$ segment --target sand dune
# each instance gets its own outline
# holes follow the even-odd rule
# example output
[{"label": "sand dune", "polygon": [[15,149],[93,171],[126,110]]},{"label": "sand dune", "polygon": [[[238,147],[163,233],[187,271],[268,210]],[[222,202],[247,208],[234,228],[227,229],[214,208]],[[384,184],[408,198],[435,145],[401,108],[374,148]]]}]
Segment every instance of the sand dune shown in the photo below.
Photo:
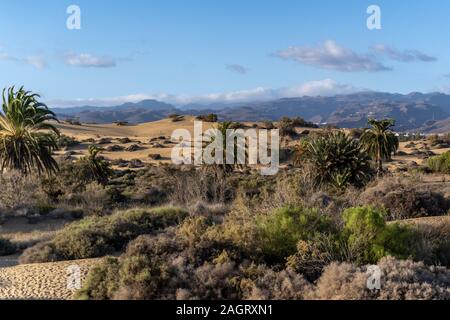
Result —
[{"label": "sand dune", "polygon": [[21,265],[13,267],[0,268],[0,300],[67,300],[72,298],[74,292],[68,288],[68,267],[75,265],[81,269],[81,281],[83,282],[91,268],[101,261],[101,259],[90,259],[88,260],[70,261],[51,263],[27,265]]},{"label": "sand dune", "polygon": [[[78,126],[66,124],[58,124],[57,127],[65,134],[71,136],[83,138],[108,137],[117,138],[121,137],[138,138],[146,138],[146,139],[163,135],[169,137],[177,129],[187,129],[193,132],[195,117],[187,117],[182,121],[174,122],[170,119],[166,119],[158,121],[134,125],[119,126],[115,124],[104,124],[100,125],[88,124],[83,124],[82,126]],[[204,129],[212,128],[213,124],[203,122]]]}]

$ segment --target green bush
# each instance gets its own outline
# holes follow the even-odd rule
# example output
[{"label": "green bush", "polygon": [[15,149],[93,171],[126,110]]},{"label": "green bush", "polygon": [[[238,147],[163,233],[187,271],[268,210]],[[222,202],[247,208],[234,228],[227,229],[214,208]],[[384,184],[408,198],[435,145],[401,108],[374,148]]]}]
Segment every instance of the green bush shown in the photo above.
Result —
[{"label": "green bush", "polygon": [[98,265],[91,270],[86,280],[83,288],[76,293],[75,299],[81,300],[96,299],[107,299],[113,296],[115,291],[118,289],[119,269],[119,261],[117,258],[107,257],[104,262]]},{"label": "green bush", "polygon": [[103,217],[89,217],[69,225],[58,233],[53,239],[38,250],[31,248],[25,251],[21,258],[21,263],[33,263],[60,260],[72,260],[99,257],[122,250],[128,242],[143,234],[150,234],[180,223],[187,217],[188,213],[180,209],[172,208],[161,208],[149,210],[131,210],[123,212],[119,212],[111,216]]},{"label": "green bush", "polygon": [[437,173],[441,173],[448,174],[450,173],[450,151],[438,156],[432,157],[428,159],[428,165],[431,170]]},{"label": "green bush", "polygon": [[344,211],[343,218],[345,223],[342,234],[351,250],[353,261],[361,264],[370,263],[376,263],[383,257],[391,255],[400,258],[406,258],[410,255],[413,255],[412,248],[414,247],[415,235],[408,227],[397,224],[386,224],[385,219],[386,211],[370,207],[365,207],[351,208]]},{"label": "green bush", "polygon": [[267,263],[282,263],[288,257],[296,252],[297,244],[300,240],[308,240],[312,239],[319,233],[329,232],[333,230],[333,223],[325,216],[320,214],[318,210],[314,209],[292,208],[283,208],[261,218],[257,222],[258,226],[261,249]]},{"label": "green bush", "polygon": [[17,249],[17,247],[12,243],[8,239],[0,238],[0,256],[4,256],[11,255],[15,253]]}]

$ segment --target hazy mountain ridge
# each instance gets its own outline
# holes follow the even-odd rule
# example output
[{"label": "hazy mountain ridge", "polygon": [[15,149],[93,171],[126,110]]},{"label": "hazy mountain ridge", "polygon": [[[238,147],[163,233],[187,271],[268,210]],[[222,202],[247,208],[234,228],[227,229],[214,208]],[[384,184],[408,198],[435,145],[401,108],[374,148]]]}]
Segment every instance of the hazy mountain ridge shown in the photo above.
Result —
[{"label": "hazy mountain ridge", "polygon": [[328,97],[312,97],[286,98],[277,100],[260,102],[234,103],[190,104],[176,107],[170,104],[154,100],[145,100],[138,103],[128,103],[117,106],[107,107],[92,107],[88,106],[69,108],[53,108],[60,118],[78,118],[81,122],[110,123],[116,121],[126,121],[132,123],[139,123],[163,119],[173,113],[196,115],[208,113],[217,113],[222,120],[244,121],[277,120],[284,116],[294,117],[299,116],[316,123],[325,123],[337,125],[343,127],[360,127],[365,125],[368,117],[382,118],[387,117],[397,119],[397,130],[406,131],[420,130],[438,132],[442,123],[444,127],[448,127],[445,120],[450,119],[450,95],[439,93],[432,93],[426,94],[414,92],[406,95],[377,92],[361,92],[353,94]]}]

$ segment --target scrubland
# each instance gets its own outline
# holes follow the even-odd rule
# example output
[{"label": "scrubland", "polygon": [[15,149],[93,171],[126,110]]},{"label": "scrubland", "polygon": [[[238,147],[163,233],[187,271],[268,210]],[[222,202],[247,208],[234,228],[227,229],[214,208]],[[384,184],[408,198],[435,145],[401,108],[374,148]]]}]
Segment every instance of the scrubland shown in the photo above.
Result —
[{"label": "scrubland", "polygon": [[[110,127],[106,137],[89,127],[64,125],[58,156],[59,171],[52,175],[23,175],[13,170],[1,174],[0,298],[107,299],[450,299],[450,196],[448,140],[442,137],[403,142],[394,156],[384,162],[384,172],[378,174],[371,157],[358,148],[358,131],[339,133],[335,130],[311,128],[285,128],[281,171],[276,176],[262,177],[257,168],[245,167],[226,171],[218,167],[174,166],[163,160],[146,160],[157,142],[155,153],[162,153],[168,130],[162,123],[153,125],[151,135],[142,141],[147,130],[133,134],[133,127]],[[83,267],[83,287],[75,293],[64,290],[64,267],[78,263]],[[370,290],[367,285],[368,269],[375,264],[381,272],[381,290]],[[52,272],[58,284],[38,280]],[[88,148],[91,144],[99,147],[94,157],[89,158]],[[21,292],[24,282],[38,287]],[[131,165],[136,152],[145,157]],[[125,151],[131,144],[137,144],[137,151]]]}]

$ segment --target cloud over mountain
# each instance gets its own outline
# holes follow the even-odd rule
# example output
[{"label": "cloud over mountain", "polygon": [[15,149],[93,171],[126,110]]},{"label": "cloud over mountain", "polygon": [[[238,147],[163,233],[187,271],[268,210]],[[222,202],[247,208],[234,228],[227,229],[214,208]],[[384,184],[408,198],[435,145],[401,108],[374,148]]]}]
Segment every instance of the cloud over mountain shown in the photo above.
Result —
[{"label": "cloud over mountain", "polygon": [[180,94],[180,95],[161,93],[163,94],[147,94],[143,93],[100,99],[95,98],[68,100],[53,100],[48,102],[50,105],[62,107],[85,105],[102,106],[107,106],[129,102],[138,102],[144,100],[153,99],[163,101],[177,105],[196,103],[204,103],[225,102],[229,103],[255,101],[263,101],[288,97],[315,96],[331,96],[341,94],[348,94],[364,90],[363,88],[357,88],[350,85],[340,83],[332,79],[324,79],[322,80],[305,82],[299,85],[281,88],[269,88],[259,87],[251,89],[218,93],[211,93],[197,96]]},{"label": "cloud over mountain", "polygon": [[364,71],[371,72],[375,72],[391,70],[390,68],[384,65],[371,54],[363,54],[357,53],[338,44],[332,40],[328,40],[319,45],[311,47],[309,46],[295,46],[276,52],[275,56],[285,60],[290,60],[298,62],[302,64],[320,68],[345,72],[359,72]]}]

